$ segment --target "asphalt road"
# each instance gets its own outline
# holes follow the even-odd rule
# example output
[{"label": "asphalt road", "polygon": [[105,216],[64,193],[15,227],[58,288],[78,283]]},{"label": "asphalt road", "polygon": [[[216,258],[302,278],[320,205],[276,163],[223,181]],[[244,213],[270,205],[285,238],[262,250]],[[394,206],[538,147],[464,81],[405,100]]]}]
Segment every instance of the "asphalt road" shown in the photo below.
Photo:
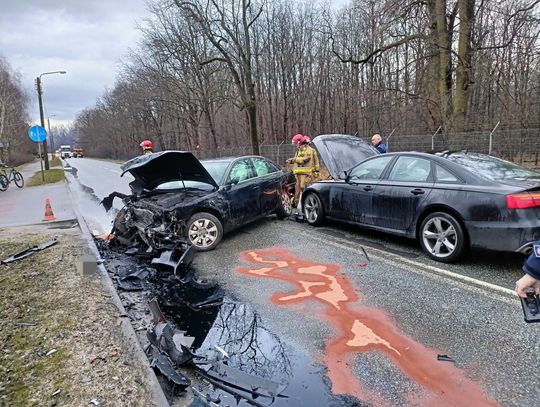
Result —
[{"label": "asphalt road", "polygon": [[[520,406],[536,405],[540,396],[540,380],[537,373],[540,362],[540,325],[524,324],[519,302],[511,292],[524,257],[483,252],[470,254],[466,261],[453,265],[444,265],[432,261],[422,254],[415,242],[336,224],[315,228],[292,221],[279,221],[269,217],[228,235],[214,252],[198,254],[194,265],[201,275],[218,281],[232,297],[251,306],[262,318],[273,333],[304,350],[312,362],[328,368],[328,385],[337,393],[354,394],[369,405],[490,405]],[[127,192],[129,179],[120,178],[119,164],[85,158],[67,160],[76,170],[68,180],[83,214],[94,228],[105,232],[113,218],[99,206],[99,201],[112,191]],[[455,362],[437,361],[438,354],[448,354]]]}]

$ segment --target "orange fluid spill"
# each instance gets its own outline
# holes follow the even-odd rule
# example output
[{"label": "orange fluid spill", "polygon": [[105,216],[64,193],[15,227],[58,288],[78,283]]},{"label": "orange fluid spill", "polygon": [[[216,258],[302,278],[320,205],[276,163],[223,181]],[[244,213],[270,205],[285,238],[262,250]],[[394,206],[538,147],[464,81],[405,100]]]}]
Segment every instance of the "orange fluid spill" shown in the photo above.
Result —
[{"label": "orange fluid spill", "polygon": [[255,268],[239,267],[237,271],[245,275],[275,279],[288,282],[296,288],[290,292],[273,294],[270,299],[274,304],[283,305],[311,301],[315,301],[323,306],[310,308],[310,313],[316,313],[334,327],[338,336],[326,344],[324,362],[328,368],[328,376],[332,383],[332,392],[338,394],[349,394],[378,406],[391,404],[380,395],[366,389],[351,370],[354,357],[358,352],[378,351],[393,361],[400,370],[424,389],[421,393],[406,395],[407,400],[413,405],[430,406],[495,406],[499,404],[488,399],[481,387],[466,376],[463,371],[457,368],[451,363],[437,361],[437,353],[398,331],[394,322],[385,311],[376,308],[358,307],[353,308],[353,304],[359,299],[350,280],[339,274],[340,266],[332,264],[320,264],[297,258],[286,249],[272,248],[272,249],[249,251],[242,254],[243,260],[259,265]]}]

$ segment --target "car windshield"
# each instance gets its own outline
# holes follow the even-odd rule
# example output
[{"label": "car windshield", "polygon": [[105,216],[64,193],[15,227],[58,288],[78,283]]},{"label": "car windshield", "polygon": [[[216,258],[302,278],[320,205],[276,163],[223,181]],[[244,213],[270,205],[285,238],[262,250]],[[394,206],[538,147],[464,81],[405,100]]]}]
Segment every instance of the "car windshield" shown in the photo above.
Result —
[{"label": "car windshield", "polygon": [[68,147],[63,147],[62,146],[61,151],[70,151],[70,148]]},{"label": "car windshield", "polygon": [[469,169],[479,175],[490,180],[497,181],[511,180],[515,179],[540,178],[540,173],[498,158],[486,155],[478,154],[454,153],[447,156],[446,158],[459,164]]},{"label": "car windshield", "polygon": [[210,174],[218,185],[222,179],[227,168],[230,163],[229,161],[202,161],[201,163],[208,172]]}]

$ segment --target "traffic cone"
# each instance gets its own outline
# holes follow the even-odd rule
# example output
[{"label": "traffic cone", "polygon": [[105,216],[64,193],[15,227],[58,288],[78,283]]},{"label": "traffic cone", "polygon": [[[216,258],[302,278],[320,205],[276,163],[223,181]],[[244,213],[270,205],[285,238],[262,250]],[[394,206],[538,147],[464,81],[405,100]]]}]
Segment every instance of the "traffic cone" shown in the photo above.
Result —
[{"label": "traffic cone", "polygon": [[45,214],[43,220],[43,221],[47,221],[56,220],[56,219],[54,216],[52,208],[50,202],[49,198],[46,198],[45,203]]}]

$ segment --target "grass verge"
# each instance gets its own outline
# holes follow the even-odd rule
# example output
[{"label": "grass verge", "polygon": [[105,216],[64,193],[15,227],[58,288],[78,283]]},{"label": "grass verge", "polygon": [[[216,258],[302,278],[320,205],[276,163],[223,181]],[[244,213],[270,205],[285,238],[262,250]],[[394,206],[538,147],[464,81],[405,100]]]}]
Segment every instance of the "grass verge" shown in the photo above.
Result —
[{"label": "grass verge", "polygon": [[31,177],[26,181],[26,185],[31,187],[32,186],[37,186],[47,184],[55,183],[61,181],[65,178],[63,169],[52,169],[44,171],[44,175],[45,181],[43,181],[41,171],[38,171]]},{"label": "grass verge", "polygon": [[60,158],[59,158],[56,157],[49,161],[50,168],[51,167],[62,167],[62,162]]},{"label": "grass verge", "polygon": [[[77,231],[61,231],[58,244],[22,260],[6,265],[0,265],[0,339],[2,346],[0,354],[0,406],[51,406],[55,405],[75,407],[89,405],[90,400],[96,399],[104,406],[122,405],[135,407],[152,405],[144,376],[141,372],[141,367],[134,361],[119,329],[119,313],[100,283],[98,276],[84,276],[78,271],[76,266],[85,249]],[[50,231],[38,233],[33,228],[31,233],[10,229],[0,231],[0,258],[4,258],[27,247],[45,242],[54,236]]]}]

